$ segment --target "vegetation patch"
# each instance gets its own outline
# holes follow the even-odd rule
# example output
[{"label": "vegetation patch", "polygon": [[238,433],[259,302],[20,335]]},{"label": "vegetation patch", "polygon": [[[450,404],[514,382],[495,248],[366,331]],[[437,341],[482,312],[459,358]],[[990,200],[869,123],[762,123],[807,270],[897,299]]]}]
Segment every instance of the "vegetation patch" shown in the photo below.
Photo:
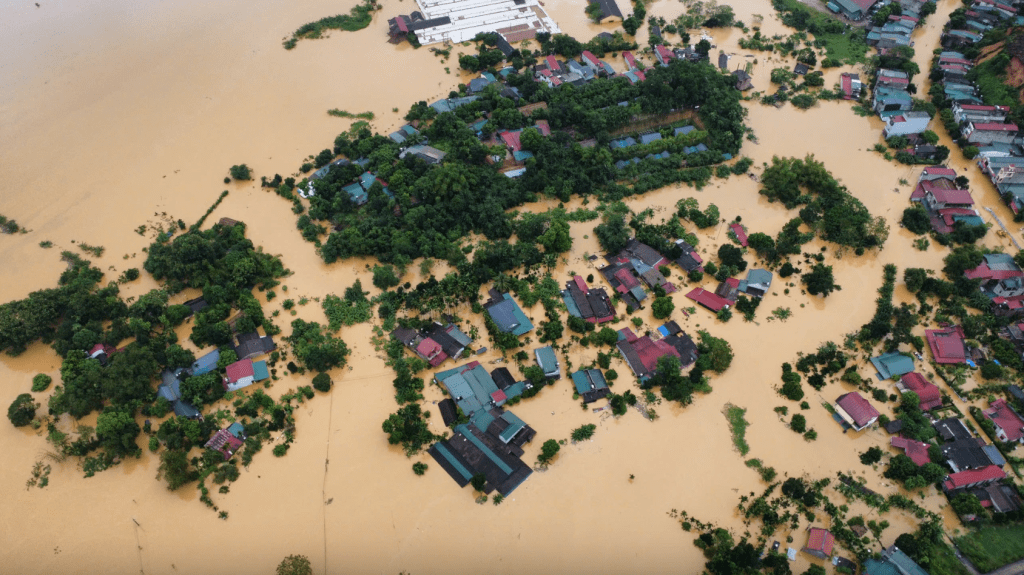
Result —
[{"label": "vegetation patch", "polygon": [[734,445],[741,456],[745,456],[750,450],[749,446],[745,438],[745,433],[749,424],[745,419],[746,409],[734,405],[730,403],[726,404],[723,412],[729,423]]},{"label": "vegetation patch", "polygon": [[990,572],[1002,566],[1018,560],[1024,558],[1024,525],[1011,525],[1007,526],[987,526],[964,535],[955,539],[958,548],[967,555],[981,572]]},{"label": "vegetation patch", "polygon": [[291,37],[283,42],[283,46],[289,50],[294,49],[299,39],[320,39],[327,30],[357,31],[367,27],[372,19],[372,12],[379,8],[375,0],[365,0],[353,7],[348,15],[337,15],[323,18],[303,25],[294,32]]}]

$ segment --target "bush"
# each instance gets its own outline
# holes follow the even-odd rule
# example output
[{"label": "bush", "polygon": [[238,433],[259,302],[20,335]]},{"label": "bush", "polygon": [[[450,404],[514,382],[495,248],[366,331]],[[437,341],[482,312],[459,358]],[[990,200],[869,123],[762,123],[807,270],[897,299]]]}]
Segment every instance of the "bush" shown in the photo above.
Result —
[{"label": "bush", "polygon": [[571,435],[572,441],[576,442],[590,439],[594,434],[597,426],[593,424],[586,424],[574,430]]},{"label": "bush", "polygon": [[867,465],[871,465],[880,461],[884,453],[879,447],[873,446],[859,456],[862,464]]},{"label": "bush", "polygon": [[332,381],[330,377],[327,373],[320,373],[312,379],[312,384],[315,389],[322,392],[329,392],[332,385]]},{"label": "bush", "polygon": [[287,443],[276,445],[273,450],[273,455],[277,457],[283,457],[287,452],[290,446],[291,445]]},{"label": "bush", "polygon": [[372,271],[373,276],[372,281],[373,285],[380,289],[385,290],[400,284],[401,280],[396,274],[394,267],[390,265],[375,265]]},{"label": "bush", "polygon": [[51,377],[45,374],[40,373],[35,376],[32,381],[32,385],[31,390],[34,392],[39,392],[44,391],[48,388],[52,381]]},{"label": "bush", "polygon": [[553,439],[548,439],[542,446],[541,453],[538,457],[538,462],[543,465],[547,466],[559,451],[560,447],[559,443]]},{"label": "bush", "polygon": [[313,575],[313,570],[310,561],[307,557],[300,555],[291,555],[283,559],[276,569],[276,575]]},{"label": "bush", "polygon": [[412,465],[412,469],[415,474],[420,476],[424,475],[428,467],[427,463],[417,462]]},{"label": "bush", "polygon": [[675,305],[671,298],[666,296],[667,297],[657,297],[651,305],[653,317],[657,319],[664,319],[669,317],[674,310]]},{"label": "bush", "polygon": [[919,235],[928,233],[931,229],[931,224],[927,212],[923,206],[917,205],[917,206],[906,208],[903,213],[901,220],[902,225],[907,229],[912,232]]},{"label": "bush", "polygon": [[33,398],[30,394],[27,393],[17,396],[8,409],[8,418],[15,427],[20,427],[29,425],[34,418],[36,409],[39,405],[34,402]]},{"label": "bush", "polygon": [[992,361],[988,361],[983,363],[980,370],[981,374],[984,379],[1000,379],[1003,375],[1004,371],[1002,366]]}]

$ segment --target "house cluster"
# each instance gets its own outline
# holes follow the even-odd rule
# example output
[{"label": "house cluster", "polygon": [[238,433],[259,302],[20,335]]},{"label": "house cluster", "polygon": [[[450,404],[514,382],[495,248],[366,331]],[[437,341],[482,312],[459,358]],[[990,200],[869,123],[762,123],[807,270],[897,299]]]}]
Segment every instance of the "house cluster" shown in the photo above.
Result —
[{"label": "house cluster", "polygon": [[956,49],[975,44],[981,40],[985,32],[1008,21],[1014,21],[1017,25],[1021,23],[1017,15],[1017,8],[1011,6],[1007,3],[996,2],[991,0],[974,0],[964,14],[965,19],[956,26],[950,26],[942,35],[940,41],[943,48],[950,49]]},{"label": "house cluster", "polygon": [[1024,311],[1024,273],[1011,255],[999,253],[984,254],[981,264],[975,268],[965,271],[964,275],[969,279],[980,280],[979,288],[982,293],[992,300],[992,312],[998,316],[1005,317],[1020,317]]},{"label": "house cluster", "polygon": [[246,434],[243,425],[238,422],[233,422],[226,428],[221,429],[214,433],[204,446],[204,448],[218,451],[223,455],[225,460],[228,460],[239,448],[243,446],[246,438]]},{"label": "house cluster", "polygon": [[713,292],[699,287],[687,292],[686,297],[713,312],[717,312],[733,306],[741,293],[754,297],[763,298],[770,287],[773,277],[772,273],[762,269],[750,269],[747,273],[746,279],[728,278],[720,283]]},{"label": "house cluster", "polygon": [[[654,132],[640,134],[637,138],[625,137],[613,140],[609,143],[609,147],[613,150],[630,148],[639,145],[649,145],[663,140],[662,132]],[[669,138],[677,138],[688,135],[697,129],[691,125],[672,127]],[[682,153],[686,156],[710,150],[703,142],[690,146],[683,146]],[[615,164],[616,169],[622,169],[632,164],[638,164],[642,161],[638,155],[630,159],[619,160]],[[654,160],[667,159],[671,156],[668,150],[664,150],[659,153],[649,153],[644,156],[643,160]],[[732,159],[730,154],[722,154],[725,160]],[[627,104],[623,101],[620,105]]]},{"label": "house cluster", "polygon": [[951,233],[958,222],[964,226],[982,226],[986,224],[974,206],[974,201],[969,190],[961,188],[956,182],[956,171],[945,166],[931,166],[923,169],[911,197],[912,202],[920,203],[926,209],[933,230],[940,234]]},{"label": "house cluster", "polygon": [[517,337],[521,336],[533,330],[534,326],[510,294],[491,289],[489,293],[489,300],[483,306],[486,314],[501,333],[510,333]]},{"label": "house cluster", "polygon": [[[947,465],[953,471],[945,477],[942,483],[942,489],[950,499],[964,492],[969,492],[975,495],[984,507],[995,513],[1006,513],[1021,509],[1022,502],[1013,486],[1002,482],[1007,477],[1004,468],[1006,462],[995,445],[986,445],[983,439],[975,436],[959,418],[947,418],[934,423],[934,427],[942,441],[939,446],[942,454],[943,461],[933,462]],[[1017,421],[1024,427],[1024,423],[1018,417]],[[986,411],[986,417],[991,417]],[[928,462],[927,456],[923,462]]]},{"label": "house cluster", "polygon": [[389,41],[396,44],[414,37],[419,44],[426,45],[437,43],[457,44],[471,40],[481,33],[498,32],[510,43],[533,38],[540,32],[560,33],[559,27],[546,13],[542,4],[537,0],[476,0],[465,2],[453,2],[449,0],[416,0],[419,10],[392,18],[388,22],[388,33]]},{"label": "house cluster", "polygon": [[583,319],[590,323],[599,324],[612,320],[615,316],[614,305],[603,288],[590,288],[581,276],[575,275],[572,280],[566,283],[566,289],[561,292],[563,300],[570,315]]},{"label": "house cluster", "polygon": [[439,409],[445,424],[453,427],[454,435],[431,446],[428,451],[437,463],[463,488],[476,476],[485,476],[485,494],[496,490],[506,497],[532,473],[531,467],[522,461],[523,445],[532,440],[537,432],[513,413],[502,408],[508,400],[521,395],[531,385],[527,382],[516,382],[507,368],[497,368],[490,373],[477,361],[466,365],[435,374],[435,381],[446,390],[449,397],[439,403]]},{"label": "house cluster", "polygon": [[446,325],[435,322],[425,328],[420,330],[402,327],[396,328],[391,335],[432,367],[437,367],[449,358],[459,359],[474,341],[456,326],[450,323]]},{"label": "house cluster", "polygon": [[643,285],[651,289],[659,288],[668,293],[675,293],[676,287],[666,279],[659,268],[667,266],[669,261],[657,251],[633,238],[627,244],[618,254],[607,254],[605,258],[608,264],[598,269],[600,273],[632,310],[642,308],[641,302],[648,297]]},{"label": "house cluster", "polygon": [[[617,74],[610,64],[597,58],[591,51],[584,50],[577,61],[569,57],[563,61],[559,60],[554,56],[548,56],[533,68],[534,77],[536,81],[545,83],[553,88],[565,84],[581,86],[597,77],[613,77]],[[628,75],[624,75],[633,83],[645,79],[642,72],[639,77],[631,70]],[[628,51],[622,54],[630,54],[627,63],[636,61]]]},{"label": "house cluster", "polygon": [[913,110],[913,98],[909,92],[910,78],[907,73],[899,70],[879,69],[872,96],[872,108],[884,123],[883,138],[887,139],[899,136],[907,137],[908,147],[899,151],[906,152],[920,159],[937,159],[938,149],[921,138],[921,134],[927,130],[932,118],[928,112]]},{"label": "house cluster", "polygon": [[629,328],[619,329],[619,339],[616,345],[620,353],[639,382],[643,383],[655,375],[658,361],[662,356],[671,355],[679,359],[681,367],[685,367],[694,363],[698,357],[697,346],[675,321],[669,321],[656,331],[639,337]]}]

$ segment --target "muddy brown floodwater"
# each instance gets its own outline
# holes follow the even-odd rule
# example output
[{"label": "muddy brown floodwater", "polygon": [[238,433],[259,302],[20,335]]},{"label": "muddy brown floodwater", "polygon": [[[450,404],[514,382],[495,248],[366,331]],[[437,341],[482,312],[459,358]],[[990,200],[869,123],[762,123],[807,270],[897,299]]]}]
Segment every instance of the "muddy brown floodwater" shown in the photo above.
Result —
[{"label": "muddy brown floodwater", "polygon": [[[789,292],[779,279],[754,323],[717,321],[703,310],[680,322],[689,333],[706,328],[730,341],[737,354],[732,369],[712,381],[713,392],[685,408],[661,403],[654,423],[632,411],[620,419],[579,409],[566,378],[514,410],[540,434],[525,456],[532,461],[544,439],[565,437],[583,422],[599,425],[593,440],[565,447],[549,470],[535,474],[500,506],[476,506],[468,490],[461,490],[435,465],[421,478],[409,471],[413,461],[388,445],[379,425],[394,408],[390,372],[371,344],[368,323],[342,331],[353,350],[349,367],[334,374],[336,387],[297,411],[298,439],[284,459],[261,453],[227,494],[213,497],[231,516],[224,522],[198,502],[194,488],[171,493],[155,478],[157,459],[148,453],[86,480],[72,462],[54,466],[48,488],[24,490],[24,482],[47,445],[38,433],[0,424],[0,490],[0,573],[269,573],[285,554],[307,554],[318,573],[625,573],[699,573],[704,559],[667,513],[674,508],[743,531],[734,509],[739,495],[763,487],[733,449],[722,408],[728,402],[748,408],[750,454],[788,475],[833,476],[838,470],[866,476],[869,487],[889,492],[896,488],[857,461],[857,453],[887,440],[880,431],[844,434],[819,404],[844,392],[836,383],[809,397],[808,423],[820,434],[811,444],[788,430],[771,409],[786,402],[775,393],[780,364],[857,328],[871,316],[884,263],[938,268],[945,248],[918,252],[896,222],[905,204],[919,169],[886,162],[868,149],[880,140],[880,121],[856,116],[848,103],[823,103],[805,111],[749,105],[749,122],[760,141],[741,150],[759,166],[774,155],[816,155],[874,214],[885,216],[893,230],[883,251],[832,262],[843,290],[824,300]],[[369,287],[368,259],[325,266],[296,231],[286,203],[252,184],[221,184],[229,165],[246,162],[258,176],[289,173],[351,123],[325,114],[329,108],[375,112],[374,128],[385,133],[400,123],[399,113],[416,101],[443,96],[460,81],[455,58],[444,64],[429,52],[385,43],[386,19],[412,8],[411,2],[387,2],[368,29],[282,49],[280,41],[303,22],[348,10],[354,0],[289,2],[79,0],[63,4],[44,1],[4,5],[0,56],[0,212],[30,229],[29,234],[0,237],[0,302],[55,284],[61,270],[59,252],[81,241],[107,249],[95,263],[113,275],[140,265],[154,226],[179,218],[192,222],[227,188],[230,194],[212,216],[244,220],[255,243],[285,259],[289,297],[318,297],[344,289],[357,276]],[[688,195],[719,206],[725,219],[739,215],[751,231],[774,233],[795,214],[760,198],[756,184],[743,177],[715,181],[702,191],[674,186],[628,200],[634,210],[654,207],[666,218],[677,200]],[[0,398],[5,406],[39,372],[58,376],[59,357],[39,343],[18,358],[0,358]],[[584,22],[582,0],[564,0],[545,6],[565,31],[583,39],[608,28]],[[599,252],[588,223],[575,223],[573,251],[555,272],[557,280],[589,269],[585,254]],[[737,48],[740,30],[712,31],[717,45],[754,65],[754,87],[765,90],[773,63]],[[989,183],[955,153],[951,164],[970,178],[976,200],[1011,220]],[[944,0],[916,39],[923,70],[954,0]],[[768,2],[732,2],[741,20],[764,15],[763,31],[785,33]],[[727,239],[723,226],[700,233],[701,250],[711,255]],[[888,544],[915,522],[894,514],[881,540]],[[683,10],[678,2],[657,0],[649,12],[671,19]],[[577,366],[592,360],[597,350],[573,349],[569,358]],[[135,296],[156,285],[147,277],[124,288]],[[765,320],[777,306],[793,311],[786,323]],[[273,385],[275,395],[303,382],[294,376]],[[297,317],[323,320],[318,306],[311,302]],[[937,511],[943,501],[932,489],[923,504]],[[441,398],[437,387],[428,388],[427,402]],[[801,554],[793,571],[804,571],[808,559]],[[647,310],[641,313],[647,326],[658,325]],[[1010,243],[989,233],[987,244]],[[839,80],[836,69],[826,75],[828,85]],[[622,377],[615,391],[634,387]],[[690,303],[676,293],[677,309]]]}]

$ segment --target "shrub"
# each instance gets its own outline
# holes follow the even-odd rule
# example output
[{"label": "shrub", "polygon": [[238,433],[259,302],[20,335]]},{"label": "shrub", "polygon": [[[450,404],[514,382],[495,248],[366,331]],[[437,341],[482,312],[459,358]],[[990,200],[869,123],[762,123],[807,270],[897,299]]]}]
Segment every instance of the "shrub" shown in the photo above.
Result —
[{"label": "shrub", "polygon": [[541,452],[538,456],[538,462],[542,465],[548,465],[559,451],[560,447],[559,443],[553,439],[549,439],[542,445]]},{"label": "shrub", "polygon": [[884,453],[880,447],[873,446],[859,456],[862,464],[867,465],[878,463],[881,459]]},{"label": "shrub", "polygon": [[273,450],[273,455],[277,457],[281,457],[286,454],[290,446],[291,445],[287,443],[276,445]]},{"label": "shrub", "polygon": [[583,441],[591,438],[594,434],[597,426],[593,424],[586,424],[572,431],[571,437],[574,442]]},{"label": "shrub", "polygon": [[241,164],[232,166],[229,170],[232,178],[236,180],[242,180],[242,181],[251,179],[251,172],[249,167],[245,164]]},{"label": "shrub", "polygon": [[31,390],[34,392],[39,392],[44,391],[48,388],[52,381],[51,377],[45,374],[40,373],[35,376],[32,381],[32,385]]},{"label": "shrub", "polygon": [[412,465],[412,469],[415,474],[420,476],[424,475],[429,465],[421,462],[417,462]]},{"label": "shrub", "polygon": [[801,414],[794,414],[791,420],[790,426],[792,430],[798,433],[804,433],[806,430],[806,418]]}]

